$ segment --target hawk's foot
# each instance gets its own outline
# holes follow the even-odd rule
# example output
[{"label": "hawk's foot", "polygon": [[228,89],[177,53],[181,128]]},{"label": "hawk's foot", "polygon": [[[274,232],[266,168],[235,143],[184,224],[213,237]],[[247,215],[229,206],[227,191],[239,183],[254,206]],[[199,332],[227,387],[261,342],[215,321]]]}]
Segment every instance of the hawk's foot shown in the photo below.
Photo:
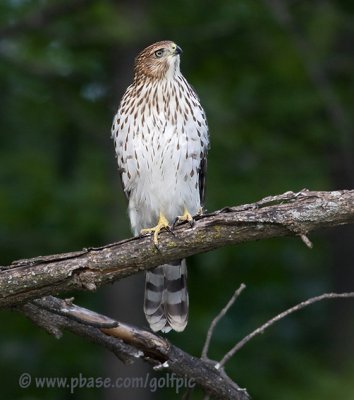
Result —
[{"label": "hawk's foot", "polygon": [[182,216],[178,216],[175,220],[173,224],[173,228],[174,227],[178,224],[185,222],[188,222],[191,227],[193,227],[194,223],[194,220],[192,216],[186,208],[185,208]]},{"label": "hawk's foot", "polygon": [[161,213],[160,213],[158,222],[156,226],[152,228],[146,228],[141,230],[140,233],[142,235],[146,234],[153,233],[153,237],[154,243],[157,248],[158,244],[158,236],[161,230],[164,229],[170,230],[169,223],[165,216]]},{"label": "hawk's foot", "polygon": [[204,214],[204,210],[203,207],[199,207],[201,208],[198,208],[197,213],[198,216],[200,216]]}]

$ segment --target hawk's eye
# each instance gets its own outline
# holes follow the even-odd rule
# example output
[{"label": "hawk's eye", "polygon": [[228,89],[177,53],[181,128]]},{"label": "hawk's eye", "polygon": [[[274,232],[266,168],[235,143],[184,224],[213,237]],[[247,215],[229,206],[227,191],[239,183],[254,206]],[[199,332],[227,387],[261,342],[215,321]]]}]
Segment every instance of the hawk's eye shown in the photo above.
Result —
[{"label": "hawk's eye", "polygon": [[162,49],[158,49],[160,50],[155,51],[155,53],[154,53],[157,58],[161,58],[163,56],[164,52],[164,50]]}]

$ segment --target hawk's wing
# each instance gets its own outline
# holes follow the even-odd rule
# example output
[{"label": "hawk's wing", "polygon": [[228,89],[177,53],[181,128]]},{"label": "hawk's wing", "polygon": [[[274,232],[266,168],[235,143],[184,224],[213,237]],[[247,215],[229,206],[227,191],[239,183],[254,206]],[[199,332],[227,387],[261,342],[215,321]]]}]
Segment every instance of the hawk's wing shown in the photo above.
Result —
[{"label": "hawk's wing", "polygon": [[125,143],[127,138],[127,133],[125,129],[119,129],[119,109],[117,113],[114,118],[113,123],[111,130],[111,136],[114,141],[115,146],[115,150],[118,166],[118,171],[123,191],[127,200],[129,200],[130,194],[130,190],[127,189],[128,181],[127,182],[126,167],[125,154],[123,147],[123,143]]},{"label": "hawk's wing", "polygon": [[131,190],[131,185],[135,175],[136,168],[135,161],[131,155],[134,153],[133,148],[134,144],[132,139],[134,135],[130,131],[131,120],[131,115],[126,112],[122,114],[121,112],[122,108],[126,103],[126,99],[130,92],[130,88],[129,86],[122,99],[121,103],[113,120],[111,131],[111,136],[114,141],[116,157],[117,158],[118,170],[123,190],[126,197],[129,201]]},{"label": "hawk's wing", "polygon": [[123,174],[125,171],[125,169],[120,167],[118,167],[118,169],[121,185],[122,188],[125,196],[128,202],[129,202],[130,195],[130,191],[128,191],[126,190],[125,183],[123,178]]},{"label": "hawk's wing", "polygon": [[206,153],[201,160],[200,165],[198,170],[199,180],[199,187],[200,203],[202,208],[204,207],[205,197],[206,180],[207,164],[207,157]]}]

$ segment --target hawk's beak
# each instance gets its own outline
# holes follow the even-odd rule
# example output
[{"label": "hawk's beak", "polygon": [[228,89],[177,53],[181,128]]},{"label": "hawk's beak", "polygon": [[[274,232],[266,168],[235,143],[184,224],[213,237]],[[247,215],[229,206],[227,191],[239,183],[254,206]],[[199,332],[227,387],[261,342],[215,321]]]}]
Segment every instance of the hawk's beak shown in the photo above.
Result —
[{"label": "hawk's beak", "polygon": [[174,53],[176,55],[178,55],[182,53],[182,49],[178,46],[177,45]]}]

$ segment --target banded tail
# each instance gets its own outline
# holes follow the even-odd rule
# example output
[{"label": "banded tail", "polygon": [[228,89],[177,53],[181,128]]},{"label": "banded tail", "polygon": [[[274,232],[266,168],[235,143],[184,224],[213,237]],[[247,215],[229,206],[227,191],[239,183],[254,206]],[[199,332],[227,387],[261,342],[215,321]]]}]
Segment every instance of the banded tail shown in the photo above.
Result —
[{"label": "banded tail", "polygon": [[185,259],[180,260],[159,266],[150,271],[146,272],[144,307],[145,316],[152,330],[157,331],[168,332],[172,329],[179,332],[183,331],[187,325],[188,317],[188,311],[189,301],[186,281],[187,275],[187,268]]}]

